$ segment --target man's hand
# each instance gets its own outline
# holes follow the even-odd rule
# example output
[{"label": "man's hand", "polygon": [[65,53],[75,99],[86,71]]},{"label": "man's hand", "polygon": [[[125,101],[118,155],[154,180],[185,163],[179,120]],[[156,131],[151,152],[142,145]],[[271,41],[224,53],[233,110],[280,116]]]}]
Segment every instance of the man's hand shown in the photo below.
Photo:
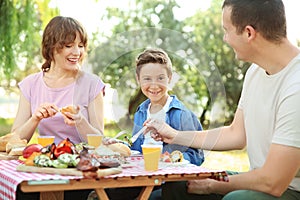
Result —
[{"label": "man's hand", "polygon": [[151,136],[154,140],[158,141],[162,141],[168,143],[172,143],[173,139],[176,137],[177,133],[178,132],[163,121],[155,119],[150,119],[145,121],[144,125],[147,126],[147,129],[143,132],[148,133],[146,132],[151,132]]}]

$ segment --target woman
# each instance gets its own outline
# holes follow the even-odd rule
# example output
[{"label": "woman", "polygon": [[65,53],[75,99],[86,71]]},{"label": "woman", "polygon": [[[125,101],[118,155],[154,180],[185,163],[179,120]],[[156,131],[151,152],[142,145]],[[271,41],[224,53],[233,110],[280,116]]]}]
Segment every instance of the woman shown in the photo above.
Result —
[{"label": "woman", "polygon": [[[87,51],[87,33],[80,23],[74,19],[67,17],[57,16],[52,19],[46,27],[43,35],[42,44],[42,54],[45,60],[42,66],[42,71],[28,76],[18,84],[21,92],[18,111],[11,131],[30,141],[30,139],[37,128],[40,135],[55,135],[55,144],[68,137],[73,143],[79,143],[87,140],[86,135],[91,133],[102,134],[104,130],[103,109],[103,98],[105,86],[101,79],[95,75],[89,74],[81,70],[81,64]],[[76,105],[76,113],[60,113],[59,109],[68,105]]]}]

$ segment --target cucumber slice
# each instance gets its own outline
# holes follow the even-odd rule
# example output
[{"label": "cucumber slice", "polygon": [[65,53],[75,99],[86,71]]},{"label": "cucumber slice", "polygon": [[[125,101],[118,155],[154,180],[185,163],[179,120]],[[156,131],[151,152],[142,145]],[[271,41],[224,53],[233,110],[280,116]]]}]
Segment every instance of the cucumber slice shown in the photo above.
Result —
[{"label": "cucumber slice", "polygon": [[59,161],[60,160],[53,160],[52,162],[52,166],[55,168],[68,168],[68,165]]},{"label": "cucumber slice", "polygon": [[52,166],[52,162],[50,158],[51,157],[46,156],[48,155],[40,154],[42,155],[39,155],[35,157],[33,163],[34,161],[35,166],[42,167],[50,167]]}]

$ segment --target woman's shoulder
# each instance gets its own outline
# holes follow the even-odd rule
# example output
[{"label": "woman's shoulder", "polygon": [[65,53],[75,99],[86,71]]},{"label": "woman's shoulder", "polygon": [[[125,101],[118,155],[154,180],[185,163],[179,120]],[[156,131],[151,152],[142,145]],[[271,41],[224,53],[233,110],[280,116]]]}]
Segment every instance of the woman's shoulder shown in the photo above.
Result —
[{"label": "woman's shoulder", "polygon": [[105,85],[105,84],[100,77],[95,74],[90,73],[83,71],[82,71],[79,78],[78,78],[77,82],[79,83],[83,83],[85,85],[96,85],[100,84],[103,88]]},{"label": "woman's shoulder", "polygon": [[36,72],[38,73],[34,73],[27,76],[21,81],[21,83],[24,82],[22,83],[28,82],[32,83],[33,82],[37,82],[35,81],[41,80],[42,76],[42,73],[44,72]]}]

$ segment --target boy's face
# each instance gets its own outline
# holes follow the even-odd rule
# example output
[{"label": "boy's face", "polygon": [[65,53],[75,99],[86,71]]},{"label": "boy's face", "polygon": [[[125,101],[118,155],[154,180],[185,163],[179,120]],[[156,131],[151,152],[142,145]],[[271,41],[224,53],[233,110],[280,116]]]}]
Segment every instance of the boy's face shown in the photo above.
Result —
[{"label": "boy's face", "polygon": [[168,85],[170,81],[171,77],[168,77],[166,66],[161,64],[155,63],[150,63],[143,65],[140,71],[139,77],[137,77],[137,79],[141,87],[141,89],[144,95],[148,98],[149,98],[152,104],[157,104],[164,105],[168,96]]}]

